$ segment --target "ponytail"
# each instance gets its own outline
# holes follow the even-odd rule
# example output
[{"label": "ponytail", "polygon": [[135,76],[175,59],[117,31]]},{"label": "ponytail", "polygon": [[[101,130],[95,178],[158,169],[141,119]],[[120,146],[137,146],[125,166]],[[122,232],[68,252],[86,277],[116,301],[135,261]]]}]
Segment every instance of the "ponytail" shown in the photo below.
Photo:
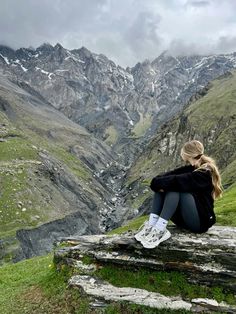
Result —
[{"label": "ponytail", "polygon": [[218,169],[214,159],[206,155],[202,154],[196,157],[197,160],[198,158],[198,162],[196,164],[197,169],[195,170],[204,170],[208,169],[211,171],[212,175],[213,192],[212,193],[213,199],[215,199],[222,196],[223,190],[221,183],[221,177]]}]

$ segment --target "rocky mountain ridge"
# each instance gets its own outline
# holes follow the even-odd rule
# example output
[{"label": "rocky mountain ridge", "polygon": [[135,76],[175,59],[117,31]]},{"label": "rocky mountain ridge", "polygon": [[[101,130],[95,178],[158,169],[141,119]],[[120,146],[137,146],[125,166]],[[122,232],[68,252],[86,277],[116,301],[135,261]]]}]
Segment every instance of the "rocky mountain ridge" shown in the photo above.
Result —
[{"label": "rocky mountain ridge", "polygon": [[160,125],[183,107],[195,93],[206,86],[208,82],[236,67],[236,53],[224,55],[174,57],[165,52],[151,62],[147,60],[137,64],[132,68],[124,69],[103,55],[93,53],[84,47],[72,50],[65,49],[58,43],[54,47],[49,44],[44,44],[35,49],[20,48],[16,51],[0,45],[0,65],[5,75],[21,84],[26,84],[23,88],[31,88],[45,99],[51,105],[65,114],[70,119],[83,126],[97,137],[113,147],[113,151],[120,153],[120,157],[127,166],[133,161],[135,155],[140,152],[150,138],[155,135]]}]

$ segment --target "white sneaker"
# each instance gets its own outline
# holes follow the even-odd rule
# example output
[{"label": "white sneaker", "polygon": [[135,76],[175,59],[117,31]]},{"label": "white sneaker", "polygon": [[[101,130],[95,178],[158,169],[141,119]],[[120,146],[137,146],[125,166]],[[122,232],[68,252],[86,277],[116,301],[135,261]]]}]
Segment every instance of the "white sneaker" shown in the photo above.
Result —
[{"label": "white sneaker", "polygon": [[142,242],[140,241],[144,240],[144,237],[148,237],[147,236],[151,231],[153,227],[150,224],[149,226],[149,222],[147,219],[141,226],[138,230],[138,232],[134,235],[136,236],[134,236],[136,240]]},{"label": "white sneaker", "polygon": [[158,230],[157,228],[153,227],[150,233],[144,238],[143,236],[143,240],[141,242],[143,246],[143,247],[148,248],[154,248],[158,246],[161,242],[165,241],[171,237],[171,233],[166,229],[163,231]]}]

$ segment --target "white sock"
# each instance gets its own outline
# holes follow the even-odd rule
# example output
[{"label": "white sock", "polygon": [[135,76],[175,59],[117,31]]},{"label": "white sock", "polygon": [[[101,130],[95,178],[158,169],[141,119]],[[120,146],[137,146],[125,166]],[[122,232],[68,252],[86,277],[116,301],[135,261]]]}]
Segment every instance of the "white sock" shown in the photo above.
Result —
[{"label": "white sock", "polygon": [[159,218],[159,216],[157,214],[151,213],[149,217],[149,224],[150,226],[154,226],[157,222]]},{"label": "white sock", "polygon": [[161,231],[164,231],[166,229],[168,222],[168,220],[166,220],[160,217],[157,222],[156,221],[155,228],[156,228]]}]

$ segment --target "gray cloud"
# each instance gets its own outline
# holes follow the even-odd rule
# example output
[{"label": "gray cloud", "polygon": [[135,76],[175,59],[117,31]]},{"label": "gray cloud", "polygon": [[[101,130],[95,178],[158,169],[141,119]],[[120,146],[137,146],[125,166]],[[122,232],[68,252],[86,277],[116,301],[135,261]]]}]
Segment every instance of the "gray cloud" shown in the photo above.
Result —
[{"label": "gray cloud", "polygon": [[[177,56],[190,55],[195,55],[199,53],[199,45],[198,45],[195,43],[185,43],[183,40],[179,39],[175,39],[170,43],[168,51],[173,55]],[[203,51],[203,53],[206,53],[206,50],[205,52],[201,46],[201,51]]]},{"label": "gray cloud", "polygon": [[158,14],[154,14],[150,12],[140,12],[130,27],[125,31],[124,38],[127,44],[133,52],[136,57],[140,59],[150,58],[157,56],[157,52],[163,41],[161,37],[158,33],[159,24],[161,20],[161,16]]},{"label": "gray cloud", "polygon": [[210,1],[204,1],[190,0],[192,1],[188,1],[187,4],[188,5],[195,7],[204,7],[210,5]]},{"label": "gray cloud", "polygon": [[14,47],[18,47],[21,45],[27,46],[27,44],[38,45],[44,41],[49,41],[56,42],[61,40],[68,34],[75,32],[83,28],[87,31],[94,18],[106,2],[106,0],[101,0],[79,1],[74,0],[70,1],[56,0],[53,1],[43,0],[38,1],[34,0],[24,0],[20,1],[14,0],[2,0],[0,6],[1,4],[0,18],[1,40],[9,41],[9,44]]},{"label": "gray cloud", "polygon": [[50,1],[46,0],[1,0],[0,7],[0,42],[14,48],[31,46],[36,47],[47,41],[53,44],[59,42],[68,49],[79,48],[83,45],[94,52],[104,54],[122,66],[132,66],[137,62],[147,58],[154,59],[164,50],[169,50],[174,54],[186,54],[223,53],[236,51],[236,18],[235,14],[236,0],[157,0],[61,0]]},{"label": "gray cloud", "polygon": [[236,51],[236,36],[232,37],[229,37],[221,36],[217,42],[215,46],[215,51],[218,53],[223,53],[227,52],[229,53],[233,51]]}]

